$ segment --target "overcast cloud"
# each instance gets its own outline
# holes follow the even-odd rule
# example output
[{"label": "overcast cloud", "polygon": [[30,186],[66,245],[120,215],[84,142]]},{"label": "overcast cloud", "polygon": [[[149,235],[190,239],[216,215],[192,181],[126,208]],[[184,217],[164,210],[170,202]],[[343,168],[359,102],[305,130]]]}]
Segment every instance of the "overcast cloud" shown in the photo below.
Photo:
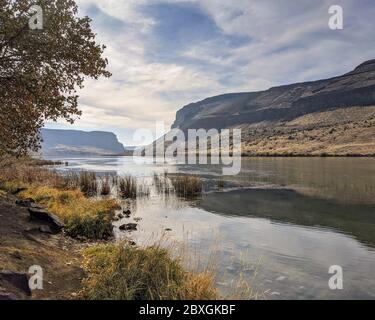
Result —
[{"label": "overcast cloud", "polygon": [[[107,45],[105,55],[109,60],[109,69],[113,74],[112,78],[86,82],[86,88],[80,92],[80,106],[84,115],[72,126],[65,124],[48,124],[48,127],[93,130],[107,130],[115,132],[124,144],[131,145],[133,131],[140,128],[153,129],[156,121],[164,120],[169,127],[174,120],[176,111],[186,104],[214,95],[232,92],[263,90],[276,85],[324,78],[347,72],[363,61],[375,58],[374,32],[375,4],[373,0],[300,0],[227,0],[77,0],[81,14],[90,16],[99,41]],[[344,10],[344,30],[331,31],[328,27],[328,8],[334,4],[342,5]]]}]

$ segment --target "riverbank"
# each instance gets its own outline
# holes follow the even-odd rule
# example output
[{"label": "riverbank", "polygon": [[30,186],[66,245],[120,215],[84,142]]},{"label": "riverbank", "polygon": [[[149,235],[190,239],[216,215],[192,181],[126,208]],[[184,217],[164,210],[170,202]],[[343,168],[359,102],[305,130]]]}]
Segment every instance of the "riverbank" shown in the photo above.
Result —
[{"label": "riverbank", "polygon": [[[35,221],[30,221],[27,208],[22,207],[15,204],[17,198],[4,192],[0,192],[0,262],[1,268],[0,272],[8,271],[22,275],[31,276],[28,272],[30,267],[36,265],[42,266],[44,273],[43,290],[34,290],[30,296],[27,291],[18,288],[13,284],[3,280],[0,275],[0,296],[6,297],[8,294],[17,299],[74,299],[81,288],[81,282],[84,277],[84,273],[81,267],[83,261],[83,257],[80,251],[87,245],[66,236],[62,233],[53,235],[39,231],[43,224]],[[17,281],[19,286],[25,283],[21,281]]]},{"label": "riverbank", "polygon": [[[180,257],[172,257],[169,251],[156,245],[145,248],[136,246],[132,241],[115,244],[113,234],[113,225],[119,210],[123,211],[117,200],[110,197],[94,197],[92,191],[98,189],[95,176],[87,174],[62,176],[38,165],[31,159],[2,159],[0,169],[0,184],[1,196],[0,209],[2,222],[0,230],[1,248],[0,292],[4,298],[21,299],[194,299],[217,299],[218,295],[213,283],[213,279],[207,271],[202,273],[184,270]],[[25,283],[30,276],[27,272],[31,266],[40,266],[43,271],[43,278],[46,282],[46,289],[29,292]],[[9,280],[7,274],[12,274],[17,280]]]}]

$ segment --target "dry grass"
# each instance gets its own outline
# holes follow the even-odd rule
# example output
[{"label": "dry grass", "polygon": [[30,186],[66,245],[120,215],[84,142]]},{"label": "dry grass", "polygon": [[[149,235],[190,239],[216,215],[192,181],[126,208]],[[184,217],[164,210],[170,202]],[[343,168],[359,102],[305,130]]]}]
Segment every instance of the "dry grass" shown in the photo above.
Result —
[{"label": "dry grass", "polygon": [[43,205],[47,210],[56,215],[66,224],[66,232],[73,237],[81,236],[91,239],[106,239],[112,237],[113,231],[112,223],[114,216],[114,211],[119,208],[117,201],[113,199],[90,199],[86,196],[96,195],[97,191],[97,182],[95,174],[88,172],[83,172],[79,175],[75,173],[70,173],[66,175],[61,175],[51,170],[36,166],[34,160],[30,158],[19,159],[9,158],[4,158],[0,160],[0,189],[13,193],[22,189],[26,189],[18,194],[23,198],[32,198],[39,204]]},{"label": "dry grass", "polygon": [[91,172],[84,171],[80,173],[79,180],[80,187],[82,192],[87,196],[96,196],[98,193],[98,184],[96,174],[93,172]]},{"label": "dry grass", "polygon": [[177,195],[181,197],[191,198],[194,197],[199,196],[202,194],[203,186],[202,181],[199,177],[193,176],[179,176],[175,177],[171,177],[171,181],[174,189]]},{"label": "dry grass", "polygon": [[47,187],[33,186],[20,193],[20,197],[25,198],[32,198],[38,203],[44,206],[51,212],[58,216],[66,225],[66,232],[73,237],[81,236],[91,239],[106,239],[111,237],[113,228],[112,223],[114,216],[114,211],[120,207],[115,199],[92,199],[86,198],[84,194],[79,190],[60,190],[55,188]]},{"label": "dry grass", "polygon": [[118,187],[119,195],[124,198],[134,199],[137,198],[137,179],[131,176],[125,176],[123,177],[119,177],[118,180]]},{"label": "dry grass", "polygon": [[100,194],[104,196],[106,196],[110,194],[111,192],[111,187],[110,178],[109,176],[105,176],[105,177],[101,179]]},{"label": "dry grass", "polygon": [[89,275],[84,282],[84,289],[81,296],[86,299],[99,300],[209,300],[218,298],[218,294],[214,286],[212,277],[207,273],[193,273],[185,271],[179,259],[173,259],[167,250],[157,246],[142,248],[130,246],[126,244],[118,245],[101,245],[89,248],[84,251],[85,262],[84,267]]},{"label": "dry grass", "polygon": [[0,188],[9,192],[14,192],[16,189],[24,187],[31,184],[38,185],[51,186],[66,187],[66,179],[55,172],[51,170],[37,166],[35,161],[30,158],[17,159],[12,157],[6,157],[4,158],[0,158]]}]

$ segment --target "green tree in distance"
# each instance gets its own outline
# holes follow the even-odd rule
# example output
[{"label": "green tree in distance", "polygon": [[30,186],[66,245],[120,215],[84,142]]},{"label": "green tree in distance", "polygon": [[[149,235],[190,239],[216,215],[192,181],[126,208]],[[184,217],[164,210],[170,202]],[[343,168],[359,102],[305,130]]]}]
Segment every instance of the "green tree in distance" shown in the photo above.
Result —
[{"label": "green tree in distance", "polygon": [[[24,155],[30,150],[37,151],[40,146],[40,137],[39,132],[46,120],[55,121],[62,118],[71,123],[80,116],[81,112],[78,108],[78,99],[77,90],[82,89],[86,77],[97,79],[101,76],[110,77],[110,73],[106,70],[108,61],[102,57],[105,46],[98,44],[95,40],[95,35],[91,29],[89,17],[79,17],[78,8],[74,0],[0,0],[0,154]],[[32,8],[33,4],[42,7],[43,19],[43,28],[34,30],[28,24],[35,14]]]}]

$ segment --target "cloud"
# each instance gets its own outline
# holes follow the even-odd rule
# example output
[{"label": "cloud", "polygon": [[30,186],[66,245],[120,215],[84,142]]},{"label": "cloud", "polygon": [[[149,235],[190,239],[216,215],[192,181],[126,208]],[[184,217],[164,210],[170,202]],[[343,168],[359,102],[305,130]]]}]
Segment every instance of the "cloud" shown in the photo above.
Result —
[{"label": "cloud", "polygon": [[375,57],[373,38],[375,7],[371,0],[338,0],[334,2],[344,7],[344,30],[331,31],[328,27],[328,9],[332,2],[327,0],[306,1],[246,0],[224,1],[216,0],[77,0],[81,14],[88,15],[93,19],[93,26],[99,41],[107,45],[106,56],[109,60],[109,69],[114,74],[112,78],[86,82],[86,87],[80,94],[80,105],[84,115],[73,127],[81,129],[107,129],[119,134],[121,140],[128,144],[132,144],[131,134],[138,128],[153,129],[155,121],[164,120],[168,126],[173,122],[176,111],[184,105],[210,96],[229,92],[263,90],[276,85],[323,78],[347,72],[363,61]]}]

